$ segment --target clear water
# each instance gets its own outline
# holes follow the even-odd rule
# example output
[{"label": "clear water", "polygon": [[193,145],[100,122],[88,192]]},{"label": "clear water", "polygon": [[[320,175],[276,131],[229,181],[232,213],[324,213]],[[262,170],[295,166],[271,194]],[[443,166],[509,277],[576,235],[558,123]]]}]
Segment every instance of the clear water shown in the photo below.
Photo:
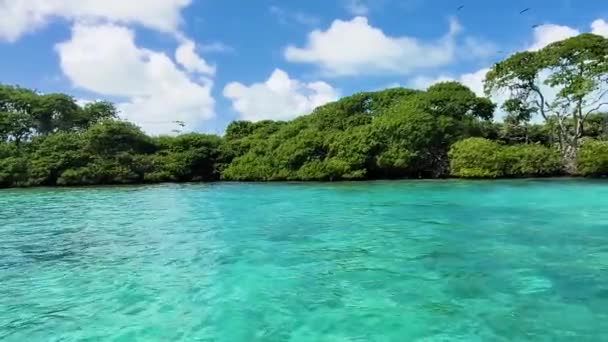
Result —
[{"label": "clear water", "polygon": [[476,182],[448,181],[347,183],[337,184],[222,184],[66,189],[0,190],[0,340],[7,341],[571,341],[608,341],[608,182],[547,180]]}]

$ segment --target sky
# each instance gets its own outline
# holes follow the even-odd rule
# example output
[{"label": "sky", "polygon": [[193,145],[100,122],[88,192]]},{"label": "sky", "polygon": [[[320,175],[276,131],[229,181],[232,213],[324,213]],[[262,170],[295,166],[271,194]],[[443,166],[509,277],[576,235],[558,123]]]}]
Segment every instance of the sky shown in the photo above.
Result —
[{"label": "sky", "polygon": [[108,100],[116,104],[123,118],[135,122],[150,134],[166,134],[177,128],[175,121],[184,121],[186,130],[221,134],[232,120],[286,120],[311,112],[315,107],[353,93],[399,86],[423,89],[438,81],[458,80],[482,96],[483,79],[488,67],[516,51],[539,49],[551,43],[586,31],[608,36],[608,2],[603,0],[318,0],[297,1],[251,0],[0,0],[0,82],[35,89],[42,93],[61,92],[70,94],[80,101]]}]

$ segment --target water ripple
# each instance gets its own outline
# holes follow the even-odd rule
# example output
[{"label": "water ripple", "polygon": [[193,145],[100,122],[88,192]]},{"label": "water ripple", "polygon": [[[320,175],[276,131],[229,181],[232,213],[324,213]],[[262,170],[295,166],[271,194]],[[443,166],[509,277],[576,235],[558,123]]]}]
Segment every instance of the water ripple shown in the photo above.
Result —
[{"label": "water ripple", "polygon": [[170,185],[69,189],[0,190],[0,341],[78,341],[89,340],[134,341],[453,341],[569,340],[592,341],[608,340],[608,190],[606,182],[548,181],[482,182],[444,181],[436,182],[382,182],[326,184],[254,184]]}]

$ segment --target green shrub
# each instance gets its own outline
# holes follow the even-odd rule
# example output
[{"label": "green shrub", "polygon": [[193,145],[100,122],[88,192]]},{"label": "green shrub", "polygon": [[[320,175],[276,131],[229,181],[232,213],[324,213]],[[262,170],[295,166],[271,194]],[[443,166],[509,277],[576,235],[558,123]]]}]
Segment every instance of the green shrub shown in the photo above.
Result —
[{"label": "green shrub", "polygon": [[538,144],[520,144],[502,147],[502,156],[506,162],[505,176],[520,177],[550,176],[562,173],[562,161],[558,149],[548,147]]},{"label": "green shrub", "polygon": [[495,178],[504,176],[505,165],[505,161],[502,154],[503,146],[496,142],[482,138],[469,138],[454,143],[449,153],[450,163],[451,175],[464,178]]},{"label": "green shrub", "polygon": [[562,173],[562,164],[560,154],[556,149],[537,144],[502,145],[494,141],[481,138],[469,138],[455,143],[449,153],[450,159],[451,174],[458,177],[469,178],[525,177],[532,177],[556,175]]},{"label": "green shrub", "polygon": [[608,176],[608,141],[601,141],[588,139],[590,140],[585,140],[579,150],[577,161],[578,172],[582,175],[587,176]]}]

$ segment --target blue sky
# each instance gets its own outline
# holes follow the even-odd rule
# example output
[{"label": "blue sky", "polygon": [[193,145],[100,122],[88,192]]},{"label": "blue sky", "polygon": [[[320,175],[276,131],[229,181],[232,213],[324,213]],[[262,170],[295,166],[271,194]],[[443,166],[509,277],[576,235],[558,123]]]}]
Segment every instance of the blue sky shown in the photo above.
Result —
[{"label": "blue sky", "polygon": [[166,133],[175,128],[174,120],[185,121],[187,130],[221,133],[228,122],[237,119],[289,119],[308,112],[316,106],[354,92],[379,89],[397,85],[423,88],[439,80],[456,79],[480,93],[485,68],[514,51],[539,48],[551,42],[587,31],[608,35],[608,3],[597,0],[491,0],[311,0],[307,1],[235,0],[104,0],[0,0],[0,76],[0,82],[34,88],[42,92],[67,92],[82,101],[104,99],[116,102],[124,117],[135,122],[151,133]]}]

